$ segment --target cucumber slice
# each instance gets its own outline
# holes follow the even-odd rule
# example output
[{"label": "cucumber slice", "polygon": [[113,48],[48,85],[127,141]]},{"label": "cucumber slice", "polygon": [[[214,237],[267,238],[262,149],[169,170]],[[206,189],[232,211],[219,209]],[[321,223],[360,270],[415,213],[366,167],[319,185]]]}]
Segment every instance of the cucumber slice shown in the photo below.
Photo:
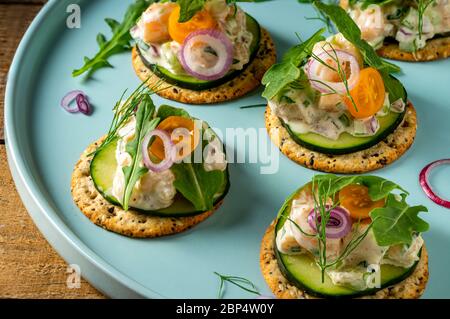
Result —
[{"label": "cucumber slice", "polygon": [[[117,199],[111,194],[111,187],[112,189],[114,175],[117,168],[115,153],[117,145],[117,138],[107,145],[95,155],[91,162],[90,171],[92,179],[96,188],[105,199],[114,205],[121,206]],[[132,208],[135,210],[157,216],[168,217],[181,217],[197,215],[205,212],[196,210],[192,203],[179,194],[177,194],[174,202],[170,207],[153,211],[144,210],[136,208]],[[221,191],[221,195],[217,197],[215,203],[219,202],[225,197],[228,192],[229,186],[229,179],[228,170],[224,171],[225,176]]]},{"label": "cucumber slice", "polygon": [[281,120],[283,124],[295,142],[305,147],[310,150],[320,152],[325,154],[338,155],[353,153],[362,150],[367,149],[377,144],[384,139],[396,129],[401,123],[406,113],[406,111],[402,113],[389,112],[389,114],[383,117],[379,117],[380,128],[375,135],[368,137],[357,137],[345,132],[336,140],[330,139],[315,133],[309,133],[301,134],[294,131],[291,128],[288,124]]},{"label": "cucumber slice", "polygon": [[[415,269],[417,262],[410,268],[405,268],[389,265],[381,265],[380,269],[381,275],[381,287],[362,291],[358,291],[347,287],[334,285],[329,277],[326,274],[323,284],[321,271],[310,254],[294,255],[289,255],[281,253],[277,250],[275,244],[275,253],[280,270],[289,281],[300,289],[316,297],[334,298],[345,297],[355,297],[373,294],[377,291],[400,282],[409,276]],[[282,227],[291,208],[291,202],[297,196],[293,195],[289,203],[282,208],[279,214],[277,224],[275,230],[275,235],[274,240],[276,240],[276,234]],[[297,193],[301,192],[304,188],[301,188]]]},{"label": "cucumber slice", "polygon": [[222,78],[214,81],[206,81],[198,79],[189,75],[183,74],[178,75],[172,73],[165,68],[151,63],[144,58],[138,46],[136,46],[138,52],[145,66],[149,68],[153,73],[168,83],[176,85],[183,88],[199,91],[217,87],[231,80],[241,74],[252,61],[255,57],[259,49],[261,34],[261,29],[259,24],[254,18],[247,14],[247,30],[253,34],[253,40],[250,46],[250,61],[243,69],[230,72]]}]

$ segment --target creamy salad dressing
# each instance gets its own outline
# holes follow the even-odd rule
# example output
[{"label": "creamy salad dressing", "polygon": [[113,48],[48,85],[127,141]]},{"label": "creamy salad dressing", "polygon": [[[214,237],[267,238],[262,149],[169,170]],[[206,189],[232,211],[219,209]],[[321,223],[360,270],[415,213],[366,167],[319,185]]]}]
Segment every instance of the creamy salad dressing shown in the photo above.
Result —
[{"label": "creamy salad dressing", "polygon": [[[176,189],[174,186],[175,176],[169,169],[158,173],[148,170],[135,185],[130,200],[130,206],[140,209],[147,210],[156,210],[166,208],[172,205],[174,201],[176,193]],[[118,140],[115,154],[117,165],[113,180],[113,184],[110,191],[113,196],[120,201],[124,194],[125,180],[123,168],[131,165],[132,159],[130,155],[126,150],[126,144],[134,138],[136,125],[136,121],[135,117],[131,117],[128,123],[118,131],[119,140]],[[223,150],[221,141],[211,132],[210,142],[206,147],[203,166],[206,171],[211,171],[218,170],[222,171],[226,170],[227,166],[226,156]],[[144,164],[142,159],[139,165],[143,168]]]},{"label": "creamy salad dressing", "polygon": [[[378,245],[371,229],[368,234],[357,247],[343,261],[340,265],[326,269],[327,274],[335,285],[348,286],[358,290],[363,290],[367,288],[367,284],[368,266],[374,267],[386,264],[407,268],[412,267],[415,262],[419,260],[418,254],[423,244],[423,240],[420,235],[416,235],[410,245],[398,245],[387,247],[382,247]],[[300,227],[303,232],[307,234],[314,234],[313,230],[307,222],[307,217],[314,207],[314,202],[311,196],[303,190],[297,198],[293,200],[289,216],[282,228],[278,231],[276,239],[276,247],[281,253],[288,254],[310,254],[317,258],[318,250],[318,244],[317,239],[306,236],[301,233],[296,224]],[[358,236],[362,234],[367,230],[368,224],[360,223],[353,223],[352,231],[341,239],[327,239],[327,259],[331,262],[336,259],[341,255],[353,236]]]},{"label": "creamy salad dressing", "polygon": [[[214,18],[218,25],[218,29],[224,33],[230,40],[233,45],[234,50],[233,63],[230,70],[240,70],[250,61],[250,46],[253,40],[253,34],[247,30],[246,13],[237,6],[231,6],[227,5],[225,0],[210,0],[206,3],[205,8]],[[180,63],[179,56],[181,45],[175,41],[169,41],[162,43],[149,43],[144,40],[144,24],[159,18],[162,11],[155,10],[148,14],[144,13],[137,23],[137,25],[131,30],[131,34],[139,47],[141,52],[146,60],[151,63],[164,67],[172,73],[180,75],[187,74]],[[165,5],[169,6],[174,4],[167,3],[157,4],[161,6]]]},{"label": "creamy salad dressing", "polygon": [[437,35],[444,34],[450,32],[450,0],[436,0],[425,10],[422,21],[423,21],[422,34],[419,33],[419,15],[416,4],[412,6],[411,1],[397,0],[384,5],[371,4],[367,8],[363,9],[362,4],[359,2],[350,7],[346,3],[350,15],[356,23],[361,29],[363,38],[376,48],[381,47],[386,37],[391,37],[396,39],[399,43],[400,49],[404,51],[413,52],[426,46],[426,41],[433,38]]}]

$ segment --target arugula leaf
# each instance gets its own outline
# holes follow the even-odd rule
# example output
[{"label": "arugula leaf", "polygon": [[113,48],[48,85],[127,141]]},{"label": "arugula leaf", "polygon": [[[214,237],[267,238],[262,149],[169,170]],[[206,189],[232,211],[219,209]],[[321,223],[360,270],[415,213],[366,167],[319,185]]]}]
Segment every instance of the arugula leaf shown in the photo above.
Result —
[{"label": "arugula leaf", "polygon": [[381,72],[385,87],[389,94],[389,98],[391,102],[392,103],[398,100],[398,99],[402,99],[406,104],[407,100],[407,94],[406,90],[401,82],[396,78],[386,72]]},{"label": "arugula leaf", "polygon": [[159,108],[156,116],[161,119],[161,121],[165,119],[170,116],[179,116],[187,118],[191,118],[188,112],[183,109],[170,106],[166,105],[161,105]]},{"label": "arugula leaf", "polygon": [[180,6],[180,15],[179,22],[181,23],[186,22],[192,19],[193,16],[198,12],[202,10],[206,2],[206,0],[178,0],[177,2]]},{"label": "arugula leaf", "polygon": [[132,4],[130,5],[121,23],[111,18],[106,18],[105,21],[111,29],[113,34],[111,39],[107,40],[106,36],[100,33],[97,36],[97,42],[99,46],[99,50],[93,58],[84,57],[84,65],[80,68],[72,71],[72,76],[76,77],[88,72],[88,78],[97,70],[104,67],[113,67],[108,61],[109,57],[115,54],[130,50],[131,48],[131,43],[132,38],[129,31],[141,15],[154,0],[137,0]]},{"label": "arugula leaf", "polygon": [[154,118],[155,107],[149,94],[143,96],[136,113],[136,130],[134,139],[126,144],[126,152],[132,157],[132,162],[130,166],[126,166],[122,168],[125,179],[125,188],[122,203],[124,210],[128,210],[129,206],[129,201],[136,183],[142,176],[148,172],[148,170],[145,166],[141,166],[142,156],[142,143],[144,138],[151,130],[155,129],[159,122],[159,118]]},{"label": "arugula leaf", "polygon": [[359,28],[350,16],[346,13],[344,9],[336,5],[328,5],[318,1],[314,1],[314,6],[331,19],[336,26],[338,30],[342,33],[345,38],[358,48],[363,56],[365,63],[381,71],[384,71],[388,73],[398,73],[401,69],[397,66],[380,58],[369,44],[361,38],[361,32]]},{"label": "arugula leaf", "polygon": [[193,159],[190,163],[184,163],[174,164],[171,169],[175,176],[174,186],[182,195],[192,203],[197,210],[202,211],[206,211],[212,209],[214,205],[214,196],[221,188],[224,182],[225,175],[224,172],[216,170],[207,172],[204,168],[202,163],[193,163]]},{"label": "arugula leaf", "polygon": [[309,55],[315,44],[325,38],[321,35],[326,31],[323,27],[308,39],[300,44],[293,47],[287,51],[281,62],[274,65],[266,72],[262,80],[262,84],[266,86],[262,96],[268,100],[272,99],[275,96],[287,85],[300,77],[301,73],[300,66]]},{"label": "arugula leaf", "polygon": [[[179,0],[175,1],[180,5],[180,15],[179,22],[181,23],[186,22],[192,19],[195,14],[203,9],[204,6],[207,1],[205,0]],[[269,0],[227,0],[226,3],[229,4],[235,4],[239,2],[260,2],[271,1]]]},{"label": "arugula leaf", "polygon": [[326,193],[332,196],[348,185],[358,183],[368,187],[369,191],[369,195],[373,201],[376,201],[387,197],[393,190],[398,190],[406,194],[409,194],[402,187],[395,183],[380,177],[371,175],[357,176],[339,176],[331,174],[327,174],[323,175],[315,175],[312,182],[319,187],[318,192],[319,194]]},{"label": "arugula leaf", "polygon": [[372,226],[373,234],[379,246],[389,246],[399,244],[411,244],[413,238],[413,234],[417,232],[426,232],[429,228],[429,224],[417,216],[421,212],[428,212],[427,208],[423,206],[416,206],[410,207],[406,202],[406,194],[402,194],[400,201],[396,199],[395,195],[391,194],[387,197],[386,207],[374,209],[370,214],[372,220],[373,220]]}]

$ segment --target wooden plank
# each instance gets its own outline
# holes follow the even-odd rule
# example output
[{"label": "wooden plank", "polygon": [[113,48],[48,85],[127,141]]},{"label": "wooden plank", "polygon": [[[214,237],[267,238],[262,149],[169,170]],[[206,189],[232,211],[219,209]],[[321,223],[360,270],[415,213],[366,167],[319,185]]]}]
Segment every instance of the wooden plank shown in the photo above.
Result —
[{"label": "wooden plank", "polygon": [[69,289],[67,285],[67,265],[56,253],[40,233],[30,218],[17,193],[6,160],[6,150],[4,145],[0,145],[0,205],[1,209],[0,220],[0,298],[105,298],[83,279],[80,288]]},{"label": "wooden plank", "polygon": [[42,6],[42,4],[0,4],[0,141],[4,139],[3,131],[4,121],[4,92],[6,84],[6,77],[14,54],[22,36],[33,19]]}]

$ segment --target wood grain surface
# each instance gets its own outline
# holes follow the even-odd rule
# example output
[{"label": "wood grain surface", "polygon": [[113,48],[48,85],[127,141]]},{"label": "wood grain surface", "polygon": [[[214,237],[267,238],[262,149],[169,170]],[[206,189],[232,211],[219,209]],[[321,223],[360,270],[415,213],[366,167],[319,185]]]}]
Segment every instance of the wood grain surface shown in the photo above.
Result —
[{"label": "wood grain surface", "polygon": [[14,1],[0,0],[0,205],[1,209],[0,216],[0,298],[105,298],[83,279],[79,288],[66,285],[69,278],[68,266],[51,247],[40,233],[29,216],[18,195],[11,177],[7,161],[3,135],[4,95],[7,73],[16,48],[24,32],[45,1],[41,0]]}]

